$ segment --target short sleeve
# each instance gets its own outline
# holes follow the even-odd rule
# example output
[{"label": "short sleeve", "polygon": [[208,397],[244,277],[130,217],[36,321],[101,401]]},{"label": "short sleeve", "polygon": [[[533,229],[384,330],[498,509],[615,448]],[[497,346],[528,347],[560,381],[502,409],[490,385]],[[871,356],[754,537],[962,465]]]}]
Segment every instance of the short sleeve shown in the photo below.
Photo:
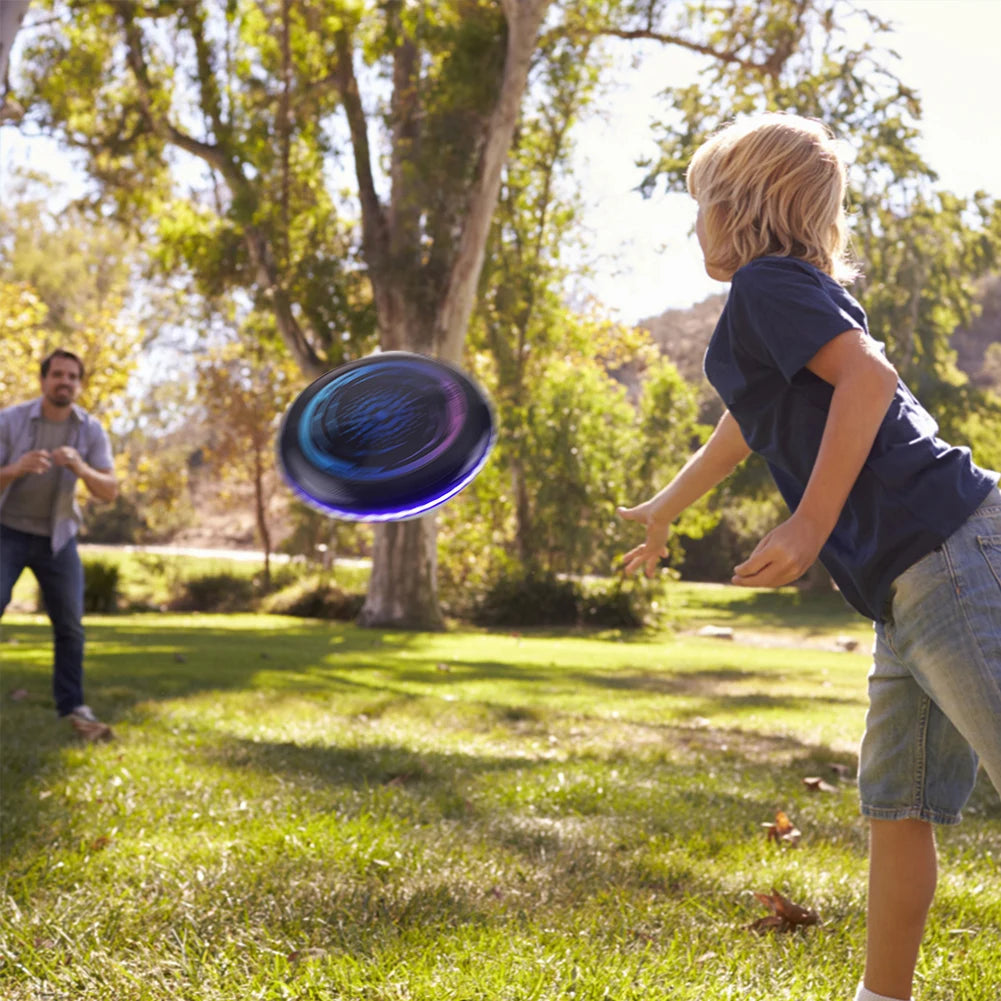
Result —
[{"label": "short sleeve", "polygon": [[5,412],[0,412],[0,466],[4,466],[8,465],[12,453],[10,421],[6,417]]},{"label": "short sleeve", "polygon": [[830,279],[839,296],[823,283],[820,273],[798,261],[786,258],[768,258],[755,261],[739,270],[733,277],[730,297],[734,308],[740,315],[741,330],[753,341],[758,356],[766,356],[780,371],[788,383],[803,369],[819,350],[839,335],[850,329],[866,330],[864,314],[858,306],[858,316],[850,311],[852,299]]},{"label": "short sleeve", "polygon": [[98,421],[92,418],[88,418],[87,435],[87,454],[83,456],[86,462],[95,469],[105,471],[112,469],[114,465],[109,436]]}]

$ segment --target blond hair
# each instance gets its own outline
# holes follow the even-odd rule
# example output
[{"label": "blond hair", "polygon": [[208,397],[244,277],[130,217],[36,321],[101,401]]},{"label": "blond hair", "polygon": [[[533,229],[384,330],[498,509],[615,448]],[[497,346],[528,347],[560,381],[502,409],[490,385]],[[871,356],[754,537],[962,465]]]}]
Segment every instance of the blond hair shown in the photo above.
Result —
[{"label": "blond hair", "polygon": [[833,136],[821,122],[794,115],[775,113],[729,125],[707,140],[694,154],[686,175],[688,189],[702,210],[707,265],[731,276],[739,267],[760,256],[770,255],[796,257],[805,260],[845,284],[858,275],[847,254],[847,231],[844,204],[846,168]]}]

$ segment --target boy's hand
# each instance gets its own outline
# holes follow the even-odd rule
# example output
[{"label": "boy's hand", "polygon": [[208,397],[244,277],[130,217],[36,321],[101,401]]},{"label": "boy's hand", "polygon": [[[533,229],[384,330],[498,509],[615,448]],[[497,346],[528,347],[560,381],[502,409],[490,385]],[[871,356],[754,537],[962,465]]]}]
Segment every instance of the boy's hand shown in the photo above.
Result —
[{"label": "boy's hand", "polygon": [[638,522],[646,526],[646,540],[628,552],[623,556],[623,567],[626,574],[631,574],[643,566],[645,575],[651,579],[655,574],[661,558],[667,555],[666,543],[670,533],[670,524],[654,521],[650,501],[631,508],[619,507],[617,511],[621,518]]},{"label": "boy's hand", "polygon": [[817,559],[826,537],[817,527],[805,519],[793,515],[763,538],[747,560],[735,567],[731,583],[739,586],[760,587],[779,587],[792,582],[801,577]]}]

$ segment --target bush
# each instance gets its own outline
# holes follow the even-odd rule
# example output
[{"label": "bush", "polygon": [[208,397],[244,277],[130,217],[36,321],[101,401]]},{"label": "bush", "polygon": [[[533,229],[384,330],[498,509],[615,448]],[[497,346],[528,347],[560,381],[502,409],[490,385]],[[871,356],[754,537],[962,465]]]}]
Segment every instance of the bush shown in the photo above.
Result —
[{"label": "bush", "polygon": [[580,595],[578,587],[574,582],[560,579],[550,574],[522,572],[512,575],[499,577],[487,589],[474,613],[474,620],[482,624],[496,626],[555,626],[576,625],[579,620],[579,607]]},{"label": "bush", "polygon": [[84,611],[88,613],[107,614],[117,610],[119,596],[120,567],[115,563],[102,561],[89,561],[84,561]]},{"label": "bush", "polygon": [[181,595],[171,604],[175,610],[209,612],[231,612],[252,610],[254,601],[254,583],[249,577],[228,573],[215,573],[192,578],[183,582]]},{"label": "bush", "polygon": [[583,583],[550,575],[520,571],[514,574],[498,577],[480,599],[473,617],[478,624],[493,626],[577,626],[602,628],[638,629],[646,625],[657,610],[656,596],[661,592],[659,586],[651,586],[645,581],[614,579],[605,579]]},{"label": "bush", "polygon": [[269,613],[311,618],[351,621],[355,619],[360,612],[365,599],[363,594],[343,591],[321,577],[312,577],[297,582],[270,596],[262,603],[261,610]]},{"label": "bush", "polygon": [[137,505],[131,500],[120,493],[111,504],[88,504],[86,521],[81,539],[89,543],[116,544],[128,544],[135,543],[143,528],[143,520]]},{"label": "bush", "polygon": [[634,581],[627,582],[618,577],[610,582],[603,582],[597,587],[589,589],[582,595],[580,604],[582,625],[604,628],[638,629],[647,624],[656,608],[653,590],[642,582]]}]

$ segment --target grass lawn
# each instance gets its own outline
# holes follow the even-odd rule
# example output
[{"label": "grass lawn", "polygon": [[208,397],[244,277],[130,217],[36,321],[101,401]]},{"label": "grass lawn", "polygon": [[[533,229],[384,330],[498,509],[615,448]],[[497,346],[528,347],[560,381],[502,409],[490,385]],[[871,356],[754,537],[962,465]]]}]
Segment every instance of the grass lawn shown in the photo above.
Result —
[{"label": "grass lawn", "polygon": [[[93,617],[88,622],[88,699],[117,730],[114,744],[84,746],[54,719],[48,697],[51,652],[48,622],[35,614],[6,616],[2,647],[2,873],[0,877],[0,996],[11,1001],[203,1001],[259,999],[394,1001],[829,999],[852,998],[864,954],[865,833],[853,785],[830,766],[853,766],[865,709],[866,629],[835,602],[679,584],[670,590],[668,618],[683,631],[639,634],[395,633],[279,617],[148,615]],[[922,1001],[998,1001],[1001,979],[1001,802],[983,778],[961,826],[940,832],[942,872],[915,993]],[[752,894],[774,889],[819,913],[819,924],[793,934],[755,934],[746,926],[767,912]],[[762,828],[782,808],[803,832],[799,848],[769,844]],[[735,627],[736,641],[698,638],[689,632],[708,622]],[[827,650],[821,641],[840,635],[864,639],[857,653]],[[811,793],[801,780],[818,775],[837,788]]]}]

